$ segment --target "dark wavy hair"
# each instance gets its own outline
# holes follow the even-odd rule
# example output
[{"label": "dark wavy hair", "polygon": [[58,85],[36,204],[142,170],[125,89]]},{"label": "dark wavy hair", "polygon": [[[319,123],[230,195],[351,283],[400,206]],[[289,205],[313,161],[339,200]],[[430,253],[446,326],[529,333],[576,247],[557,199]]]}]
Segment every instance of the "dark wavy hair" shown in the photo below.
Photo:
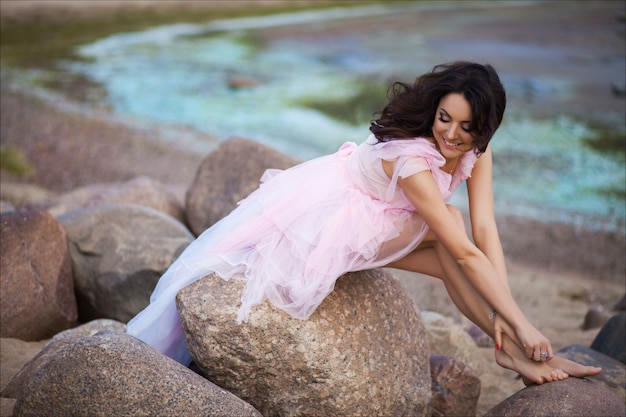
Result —
[{"label": "dark wavy hair", "polygon": [[370,130],[380,142],[398,139],[405,139],[417,137],[432,137],[432,128],[440,100],[449,93],[458,93],[463,95],[471,107],[472,115],[469,131],[473,139],[474,150],[478,154],[483,153],[502,120],[506,104],[506,93],[496,72],[492,66],[463,61],[458,61],[435,66],[431,72],[418,77],[412,85],[401,82],[395,82],[388,91],[388,104],[378,113],[380,117],[371,123]]}]

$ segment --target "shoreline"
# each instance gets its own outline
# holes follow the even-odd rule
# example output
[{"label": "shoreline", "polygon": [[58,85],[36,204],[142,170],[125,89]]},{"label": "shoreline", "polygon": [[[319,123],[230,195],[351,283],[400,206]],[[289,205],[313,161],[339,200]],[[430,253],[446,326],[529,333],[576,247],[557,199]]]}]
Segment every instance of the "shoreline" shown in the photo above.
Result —
[{"label": "shoreline", "polygon": [[[176,132],[158,125],[141,126],[95,109],[83,109],[71,103],[59,102],[56,96],[38,94],[32,89],[9,84],[3,75],[2,86],[2,145],[20,148],[34,167],[36,174],[25,179],[4,173],[1,182],[34,185],[53,193],[63,193],[82,186],[100,183],[127,181],[139,175],[146,175],[172,186],[186,188],[194,178],[196,169],[209,152],[219,145],[219,140],[186,128]],[[622,254],[626,252],[626,237],[619,231],[596,230],[566,223],[541,221],[526,217],[496,214],[506,259],[553,271],[586,273],[596,279],[623,283],[626,262]],[[198,149],[173,147],[163,136],[177,133],[202,136]],[[46,131],[73,133],[73,137],[66,137],[63,144],[57,142],[58,136],[37,133]],[[76,157],[85,154],[92,158],[88,165],[75,161]],[[97,140],[91,135],[101,135]],[[20,109],[14,113],[8,109]]]}]

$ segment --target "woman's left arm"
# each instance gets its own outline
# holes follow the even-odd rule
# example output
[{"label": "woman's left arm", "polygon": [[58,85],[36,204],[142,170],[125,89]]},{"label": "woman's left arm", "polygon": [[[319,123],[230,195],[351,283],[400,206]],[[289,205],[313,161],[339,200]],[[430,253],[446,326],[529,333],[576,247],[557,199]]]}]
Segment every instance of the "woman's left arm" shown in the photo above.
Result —
[{"label": "woman's left arm", "polygon": [[492,156],[491,149],[490,147],[479,157],[474,166],[471,177],[467,179],[468,198],[473,239],[477,247],[485,254],[503,282],[509,289],[506,264],[495,218],[494,205]]},{"label": "woman's left arm", "polygon": [[[504,255],[495,219],[494,205],[492,156],[491,147],[487,147],[487,151],[479,157],[474,166],[471,177],[467,179],[467,185],[472,234],[476,246],[483,252],[497,272],[498,276],[502,281],[507,290],[511,293]],[[499,349],[502,333],[507,333],[523,349],[513,330],[499,317],[494,317],[494,324],[495,340]]]}]

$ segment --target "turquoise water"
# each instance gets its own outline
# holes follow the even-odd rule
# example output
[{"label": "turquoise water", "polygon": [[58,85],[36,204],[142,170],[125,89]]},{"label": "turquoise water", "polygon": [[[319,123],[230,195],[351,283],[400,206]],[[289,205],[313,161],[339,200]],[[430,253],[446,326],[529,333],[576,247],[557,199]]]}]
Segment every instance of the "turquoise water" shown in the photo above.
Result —
[{"label": "turquoise water", "polygon": [[[116,114],[162,124],[191,127],[221,140],[231,136],[242,136],[262,142],[280,151],[305,159],[335,151],[346,140],[361,142],[367,137],[369,115],[384,103],[384,87],[390,80],[401,79],[406,81],[442,61],[428,61],[430,46],[422,36],[388,26],[383,30],[366,30],[328,35],[325,26],[334,21],[383,16],[393,17],[398,8],[373,6],[358,9],[311,12],[257,18],[237,19],[201,24],[167,25],[140,32],[115,35],[81,47],[78,51],[85,61],[65,63],[65,67],[102,85],[106,93],[105,102]],[[623,160],[594,152],[584,142],[598,133],[579,121],[563,116],[534,120],[509,111],[493,142],[497,211],[551,221],[561,221],[589,227],[623,231],[625,214],[624,191],[626,180]],[[527,93],[530,84],[534,98],[567,95],[567,85],[562,80],[501,73],[510,97]],[[510,47],[492,40],[488,48],[494,55],[490,60],[548,56],[550,52],[539,46]],[[367,104],[355,114],[331,117],[325,108],[342,107],[352,109],[356,97],[367,97]],[[273,30],[295,22],[305,28],[300,36],[281,36]],[[459,46],[471,58],[476,44],[461,42]],[[399,10],[403,16],[418,12],[417,7],[407,6]],[[437,46],[437,58],[445,56],[445,43]],[[458,195],[453,202],[463,204],[464,196]],[[174,146],[186,146],[183,136]],[[396,48],[401,38],[402,52]]]}]

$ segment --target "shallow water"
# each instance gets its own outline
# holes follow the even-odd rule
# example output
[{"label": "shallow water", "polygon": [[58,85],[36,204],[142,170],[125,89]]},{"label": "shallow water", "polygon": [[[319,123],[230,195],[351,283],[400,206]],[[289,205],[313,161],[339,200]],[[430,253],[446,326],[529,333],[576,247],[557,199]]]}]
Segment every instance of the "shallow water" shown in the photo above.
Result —
[{"label": "shallow water", "polygon": [[[425,6],[410,4],[399,8],[375,6],[346,10],[342,9],[212,22],[207,24],[167,25],[136,33],[118,34],[81,47],[78,51],[85,61],[65,62],[65,67],[102,85],[106,93],[105,101],[116,114],[146,121],[191,127],[220,139],[239,135],[257,140],[286,153],[305,159],[332,152],[346,140],[361,142],[368,134],[368,121],[384,100],[385,86],[393,79],[409,80],[451,56],[493,62],[522,62],[528,58],[558,59],[561,52],[538,45],[525,45],[503,40],[449,40],[422,36],[418,31],[406,31],[406,23]],[[626,209],[624,199],[626,177],[623,158],[595,152],[586,145],[586,139],[600,134],[573,117],[560,116],[535,120],[514,109],[509,111],[501,128],[493,139],[495,185],[498,212],[610,230],[623,230]],[[567,80],[554,76],[535,76],[506,70],[500,72],[511,102],[551,100],[571,94]],[[364,26],[353,30],[338,30],[332,23],[340,21],[347,25],[358,16]],[[398,23],[367,28],[369,16]],[[298,23],[300,29],[285,37],[280,29]],[[464,196],[457,195],[452,202],[463,204]],[[328,111],[344,109],[331,117]],[[615,71],[623,70],[623,63],[618,63]]]}]

